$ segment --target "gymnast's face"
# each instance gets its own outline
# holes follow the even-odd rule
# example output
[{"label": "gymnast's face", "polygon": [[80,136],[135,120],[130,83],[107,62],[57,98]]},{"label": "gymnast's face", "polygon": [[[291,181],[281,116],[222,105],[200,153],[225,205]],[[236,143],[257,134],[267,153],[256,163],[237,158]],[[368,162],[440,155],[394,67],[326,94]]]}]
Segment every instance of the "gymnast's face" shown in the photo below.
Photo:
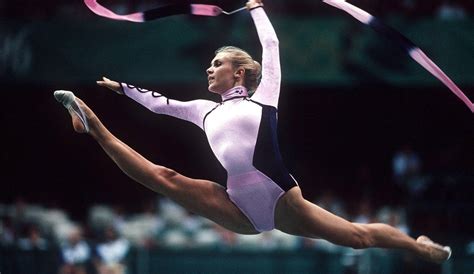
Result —
[{"label": "gymnast's face", "polygon": [[211,62],[211,66],[206,70],[208,77],[208,90],[213,93],[222,94],[236,85],[237,80],[239,76],[239,72],[233,66],[231,60],[230,53],[220,52],[214,58]]}]

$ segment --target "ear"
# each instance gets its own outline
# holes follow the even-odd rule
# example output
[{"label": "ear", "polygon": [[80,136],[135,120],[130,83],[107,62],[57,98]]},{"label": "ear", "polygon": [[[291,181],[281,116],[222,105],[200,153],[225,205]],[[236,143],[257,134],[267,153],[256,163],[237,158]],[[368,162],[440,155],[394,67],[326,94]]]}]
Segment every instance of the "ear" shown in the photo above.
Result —
[{"label": "ear", "polygon": [[234,78],[243,78],[243,77],[245,74],[245,70],[244,68],[241,68],[237,69],[234,73]]}]

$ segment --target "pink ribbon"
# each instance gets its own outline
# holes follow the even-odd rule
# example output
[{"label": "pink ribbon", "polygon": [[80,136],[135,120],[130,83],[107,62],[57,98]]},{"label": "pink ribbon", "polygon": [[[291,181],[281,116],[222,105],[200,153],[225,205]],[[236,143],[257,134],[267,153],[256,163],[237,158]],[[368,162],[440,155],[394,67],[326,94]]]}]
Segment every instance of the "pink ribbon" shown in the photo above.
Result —
[{"label": "pink ribbon", "polygon": [[121,20],[135,22],[144,22],[143,13],[141,12],[134,13],[126,15],[119,15],[99,4],[98,4],[96,0],[84,0],[84,2],[89,9],[96,14],[100,16],[116,20]]},{"label": "pink ribbon", "polygon": [[[452,80],[418,47],[408,49],[408,53],[412,59],[413,59],[438,79],[446,86],[461,100],[467,105],[470,110],[474,113],[474,105],[472,102]],[[343,0],[323,0],[323,2],[342,10],[348,13],[359,21],[370,26],[370,24],[374,17],[365,11],[353,5],[348,3]]]}]

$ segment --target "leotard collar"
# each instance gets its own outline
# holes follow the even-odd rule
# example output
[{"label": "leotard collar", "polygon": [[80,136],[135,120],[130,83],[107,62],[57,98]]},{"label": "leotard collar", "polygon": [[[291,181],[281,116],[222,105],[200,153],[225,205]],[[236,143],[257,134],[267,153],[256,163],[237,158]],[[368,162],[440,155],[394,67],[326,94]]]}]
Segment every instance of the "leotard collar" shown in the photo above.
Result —
[{"label": "leotard collar", "polygon": [[221,93],[222,101],[223,102],[233,99],[239,98],[248,97],[248,93],[247,89],[243,86],[237,86],[228,90],[222,94]]}]

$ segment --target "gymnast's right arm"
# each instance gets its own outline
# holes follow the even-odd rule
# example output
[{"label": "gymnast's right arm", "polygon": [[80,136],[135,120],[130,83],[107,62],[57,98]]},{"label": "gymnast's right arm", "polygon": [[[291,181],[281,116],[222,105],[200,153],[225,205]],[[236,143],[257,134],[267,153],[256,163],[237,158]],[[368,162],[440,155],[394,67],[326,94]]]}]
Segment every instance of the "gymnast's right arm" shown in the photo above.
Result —
[{"label": "gymnast's right arm", "polygon": [[97,81],[97,85],[109,88],[119,94],[123,94],[129,97],[155,113],[168,115],[174,117],[191,122],[203,129],[203,121],[205,116],[211,109],[215,107],[217,103],[206,100],[194,100],[186,102],[170,99],[157,92],[144,89],[124,83],[120,83],[103,77],[103,81]]}]

